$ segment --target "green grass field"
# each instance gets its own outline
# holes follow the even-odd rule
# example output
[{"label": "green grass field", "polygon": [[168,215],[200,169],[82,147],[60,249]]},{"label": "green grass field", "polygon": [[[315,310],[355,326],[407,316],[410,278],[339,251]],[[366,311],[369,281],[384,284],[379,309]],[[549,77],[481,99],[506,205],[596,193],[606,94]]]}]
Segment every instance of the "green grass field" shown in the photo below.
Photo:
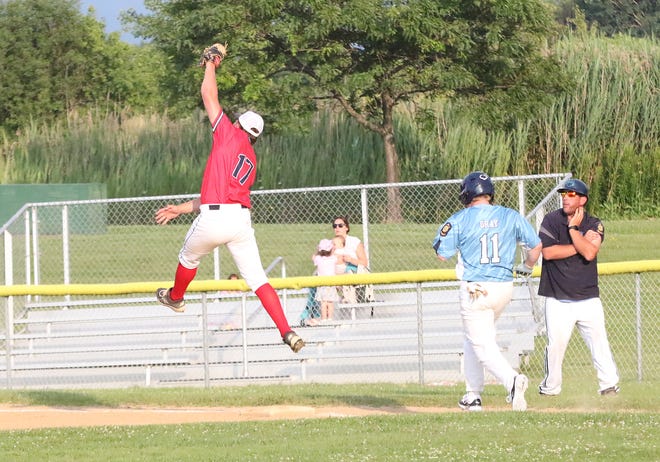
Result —
[{"label": "green grass field", "polygon": [[[484,413],[456,413],[456,402],[463,393],[461,385],[435,386],[380,384],[358,385],[325,385],[321,384],[170,389],[137,388],[122,390],[40,390],[22,391],[0,390],[0,403],[7,405],[36,405],[58,407],[193,407],[281,405],[386,407],[395,409],[407,406],[440,408],[432,413],[285,421],[128,426],[0,431],[0,453],[6,461],[336,461],[566,461],[658,461],[660,435],[658,382],[652,376],[640,384],[629,376],[621,382],[622,391],[617,397],[601,397],[596,394],[594,375],[588,356],[582,355],[584,374],[566,373],[564,391],[560,397],[544,398],[534,393],[539,377],[531,377],[527,413],[514,413],[505,406],[503,388],[495,385],[487,386],[484,396]],[[599,260],[605,262],[660,258],[656,242],[658,219],[638,221],[607,221],[607,236]],[[264,253],[273,252],[276,242],[260,237]],[[626,351],[625,345],[612,345],[616,355]],[[647,334],[660,332],[657,325],[647,330]],[[660,342],[650,338],[650,344],[655,349]],[[419,228],[416,233],[429,234]]]},{"label": "green grass field", "polygon": [[376,384],[366,385],[317,385],[222,387],[208,389],[143,389],[84,391],[46,391],[0,392],[0,401],[15,404],[47,405],[60,407],[83,406],[123,407],[148,406],[174,407],[189,406],[248,406],[293,404],[307,406],[349,405],[353,406],[399,408],[406,406],[448,408],[432,413],[284,421],[132,426],[116,426],[0,432],[0,450],[4,460],[19,461],[47,460],[52,461],[93,460],[116,461],[385,461],[469,460],[500,461],[558,460],[603,461],[657,461],[659,435],[658,416],[660,405],[655,384],[623,383],[619,396],[603,398],[596,395],[591,384],[581,384],[569,380],[562,395],[555,398],[542,398],[529,389],[529,412],[516,413],[505,408],[502,389],[498,386],[488,386],[483,396],[485,405],[498,410],[476,413],[455,412],[457,400],[463,392],[461,386],[431,386]]}]

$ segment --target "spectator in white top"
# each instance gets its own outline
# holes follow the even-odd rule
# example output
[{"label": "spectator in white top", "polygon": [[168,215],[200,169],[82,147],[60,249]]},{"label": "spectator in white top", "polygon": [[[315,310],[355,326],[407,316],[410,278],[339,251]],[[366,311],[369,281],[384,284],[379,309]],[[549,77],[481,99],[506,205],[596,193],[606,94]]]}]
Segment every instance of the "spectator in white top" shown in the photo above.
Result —
[{"label": "spectator in white top", "polygon": [[363,244],[359,238],[353,236],[349,236],[350,228],[349,222],[347,216],[337,216],[334,219],[332,224],[335,236],[342,236],[345,240],[345,245],[343,254],[344,262],[347,266],[352,265],[355,267],[362,266],[368,269],[368,261],[365,249]]},{"label": "spectator in white top", "polygon": [[[346,266],[345,273],[361,273],[368,272],[368,261],[365,249],[363,244],[359,238],[347,234],[350,232],[350,225],[347,216],[338,216],[334,218],[332,226],[334,231],[335,237],[343,237],[345,241],[344,249],[341,253],[343,257],[343,262]],[[354,304],[360,302],[364,302],[368,298],[373,300],[373,290],[369,286],[369,297],[366,296],[366,286],[342,286],[341,290],[343,303]]]}]

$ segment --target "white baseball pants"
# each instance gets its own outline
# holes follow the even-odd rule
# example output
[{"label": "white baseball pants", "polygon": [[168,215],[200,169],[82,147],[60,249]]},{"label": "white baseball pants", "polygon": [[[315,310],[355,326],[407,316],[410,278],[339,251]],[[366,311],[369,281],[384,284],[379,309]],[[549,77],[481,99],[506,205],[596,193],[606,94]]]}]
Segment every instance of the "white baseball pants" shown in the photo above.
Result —
[{"label": "white baseball pants", "polygon": [[562,380],[562,366],[564,356],[575,325],[578,329],[591,354],[593,364],[596,370],[599,384],[599,391],[618,384],[619,378],[617,368],[612,355],[606,332],[603,308],[600,298],[595,298],[579,301],[569,301],[563,302],[551,297],[547,297],[545,307],[546,322],[548,341],[545,358],[546,376],[539,388],[540,393],[548,395],[557,395],[561,392]]},{"label": "white baseball pants", "polygon": [[469,283],[462,281],[460,289],[460,295],[461,315],[465,337],[464,344],[464,364],[466,387],[466,392],[480,395],[484,388],[484,367],[499,380],[508,392],[512,389],[515,377],[518,373],[511,366],[502,354],[500,349],[496,342],[496,332],[495,323],[512,298],[513,282],[482,282],[476,283],[487,293],[474,295],[470,293],[474,283]]},{"label": "white baseball pants", "polygon": [[218,210],[209,210],[208,205],[203,203],[200,207],[200,213],[191,225],[179,254],[179,262],[186,268],[193,269],[198,267],[202,258],[221,245],[226,245],[232,256],[241,275],[251,289],[255,291],[269,281],[263,268],[251,221],[250,209],[242,208],[240,204],[221,204]]}]

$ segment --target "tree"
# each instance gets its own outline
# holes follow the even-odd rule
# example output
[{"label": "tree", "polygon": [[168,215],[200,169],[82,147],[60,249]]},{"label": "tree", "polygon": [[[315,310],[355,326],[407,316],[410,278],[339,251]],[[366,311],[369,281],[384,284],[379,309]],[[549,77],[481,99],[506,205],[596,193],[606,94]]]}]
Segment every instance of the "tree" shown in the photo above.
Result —
[{"label": "tree", "polygon": [[628,34],[638,37],[649,36],[658,36],[660,32],[660,10],[657,5],[657,0],[617,0],[613,1],[591,0],[563,0],[558,3],[558,11],[557,16],[560,21],[569,22],[574,18],[576,8],[583,12],[587,24],[597,24],[600,31],[609,36],[619,33]]},{"label": "tree", "polygon": [[[548,12],[539,0],[494,0],[474,1],[452,0],[227,0],[218,3],[210,0],[186,1],[146,0],[145,5],[152,14],[142,15],[134,14],[127,20],[133,23],[137,34],[151,39],[171,57],[185,77],[177,86],[197,96],[190,84],[190,70],[203,47],[215,41],[229,41],[229,57],[224,63],[219,82],[225,101],[239,106],[252,105],[262,108],[277,125],[292,123],[299,115],[316,109],[321,101],[334,101],[365,128],[379,134],[384,141],[387,183],[398,183],[400,176],[393,121],[396,105],[422,97],[477,97],[483,99],[538,99],[546,92],[558,68],[551,58],[543,54],[542,45],[551,25]],[[388,218],[393,221],[401,220],[399,189],[392,187],[388,196]]]},{"label": "tree", "polygon": [[0,79],[3,83],[3,90],[0,96],[0,125],[16,128],[30,120],[38,119],[45,114],[52,115],[64,111],[82,97],[81,72],[81,51],[71,44],[81,42],[79,37],[83,28],[83,19],[78,12],[74,1],[27,0],[23,1],[11,1],[0,3],[0,37],[2,44],[0,59]]},{"label": "tree", "polygon": [[92,106],[109,106],[112,111],[118,106],[124,108],[128,104],[140,109],[162,106],[162,98],[157,84],[165,71],[160,51],[132,46],[120,41],[118,32],[106,36],[103,23],[95,20],[93,8],[87,16],[80,13],[78,0],[11,0],[0,2],[0,80],[2,84],[0,95],[0,127],[14,131],[32,121],[39,122],[51,120],[75,110]]}]

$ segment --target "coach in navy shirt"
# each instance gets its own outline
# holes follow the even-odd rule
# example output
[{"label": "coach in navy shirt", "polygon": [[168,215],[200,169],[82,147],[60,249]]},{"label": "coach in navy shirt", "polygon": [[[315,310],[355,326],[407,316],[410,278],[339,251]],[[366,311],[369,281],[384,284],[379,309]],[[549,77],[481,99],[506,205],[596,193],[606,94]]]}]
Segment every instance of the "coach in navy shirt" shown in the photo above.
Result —
[{"label": "coach in navy shirt", "polygon": [[548,213],[544,218],[539,233],[542,243],[542,270],[538,294],[546,297],[545,314],[548,339],[545,364],[546,374],[539,388],[540,395],[558,395],[561,391],[563,358],[574,327],[578,328],[591,353],[599,384],[600,395],[618,394],[619,390],[619,376],[610,348],[605,327],[603,307],[599,295],[597,267],[597,256],[605,234],[604,227],[599,218],[589,215],[585,209],[589,194],[587,184],[577,179],[568,179],[558,191],[562,197],[562,208]]}]

